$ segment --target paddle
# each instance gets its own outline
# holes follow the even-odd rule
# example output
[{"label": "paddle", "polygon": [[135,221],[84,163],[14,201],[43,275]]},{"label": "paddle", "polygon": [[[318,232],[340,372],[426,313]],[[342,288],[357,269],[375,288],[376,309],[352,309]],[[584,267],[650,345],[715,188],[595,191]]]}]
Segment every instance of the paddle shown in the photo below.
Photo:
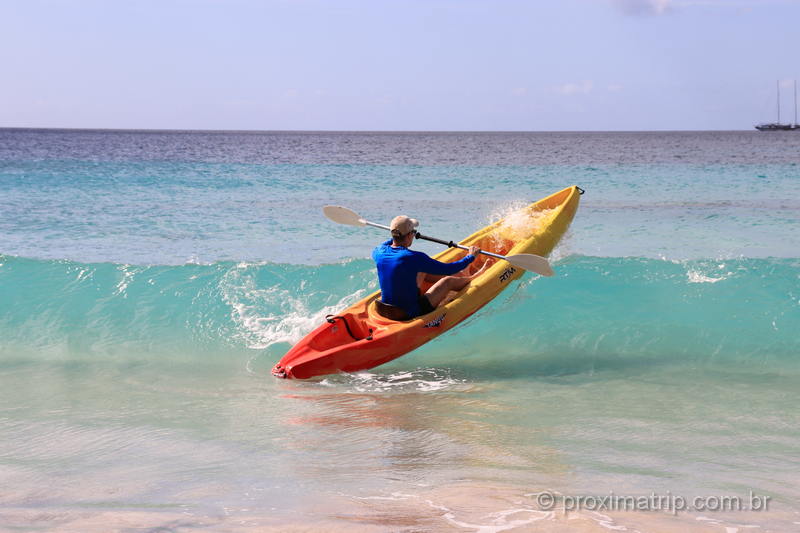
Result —
[{"label": "paddle", "polygon": [[[499,259],[505,260],[517,267],[534,272],[543,276],[553,276],[554,272],[546,258],[531,254],[516,254],[508,256],[499,255],[491,252],[481,251],[482,254]],[[353,211],[345,207],[328,205],[323,208],[325,216],[336,223],[360,227],[370,226],[390,231],[390,227],[365,220]],[[448,246],[468,250],[468,247],[456,243],[422,235],[417,233],[417,238],[434,242]]]}]

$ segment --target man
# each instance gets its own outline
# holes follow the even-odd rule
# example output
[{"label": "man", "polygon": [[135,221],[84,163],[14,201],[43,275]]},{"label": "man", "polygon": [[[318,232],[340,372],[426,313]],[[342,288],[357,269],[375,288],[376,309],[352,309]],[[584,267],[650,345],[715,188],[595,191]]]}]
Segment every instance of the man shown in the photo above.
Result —
[{"label": "man", "polygon": [[[473,263],[481,249],[476,246],[470,247],[468,256],[451,263],[444,263],[433,259],[423,252],[408,250],[417,234],[418,221],[401,214],[394,218],[390,226],[392,238],[375,248],[372,255],[377,267],[380,287],[382,304],[378,309],[389,318],[400,320],[406,320],[431,312],[442,303],[450,291],[460,291],[487,268],[488,262],[474,275],[453,276]],[[421,294],[420,284],[426,280],[435,282],[425,293]]]}]

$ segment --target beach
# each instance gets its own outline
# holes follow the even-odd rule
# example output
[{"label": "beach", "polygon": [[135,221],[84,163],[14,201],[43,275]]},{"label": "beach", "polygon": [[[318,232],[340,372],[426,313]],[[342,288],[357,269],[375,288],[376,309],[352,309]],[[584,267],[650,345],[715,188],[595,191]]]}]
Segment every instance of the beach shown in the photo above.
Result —
[{"label": "beach", "polygon": [[[799,528],[800,369],[800,134],[791,132],[488,133],[228,132],[0,129],[0,476],[0,530],[107,531],[715,531],[789,531]],[[383,224],[400,212],[419,219],[424,233],[456,241],[519,207],[574,184],[586,190],[570,229],[550,258],[557,275],[550,279],[528,273],[467,321],[418,350],[370,371],[293,381],[275,379],[269,371],[282,355],[324,318],[378,289],[371,249],[387,237],[378,229],[336,226],[322,216],[322,205],[341,204]],[[414,244],[431,255],[442,248],[432,243]]]}]

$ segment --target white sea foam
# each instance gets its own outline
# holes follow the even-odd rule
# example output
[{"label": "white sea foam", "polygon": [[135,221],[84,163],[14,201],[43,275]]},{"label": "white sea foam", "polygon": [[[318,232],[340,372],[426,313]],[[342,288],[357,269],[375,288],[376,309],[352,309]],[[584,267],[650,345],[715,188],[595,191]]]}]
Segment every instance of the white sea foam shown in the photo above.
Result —
[{"label": "white sea foam", "polygon": [[698,268],[689,268],[687,272],[688,281],[691,283],[715,283],[727,279],[734,274],[729,271],[722,273],[726,270],[726,266],[723,262],[715,266],[717,273],[715,271],[716,277],[707,271],[712,269],[711,267],[707,268],[705,273]]},{"label": "white sea foam", "polygon": [[118,266],[117,270],[123,273],[123,277],[122,278],[115,288],[114,295],[121,295],[125,298],[127,298],[126,290],[130,283],[133,281],[134,277],[139,270],[126,264]]},{"label": "white sea foam", "polygon": [[694,270],[689,270],[687,273],[688,281],[691,283],[716,283],[725,279],[725,277],[718,277],[718,278],[707,276],[698,271]]},{"label": "white sea foam", "polygon": [[384,374],[368,372],[361,372],[349,374],[341,374],[327,377],[320,381],[320,385],[328,387],[339,387],[344,386],[352,392],[430,392],[447,390],[467,383],[465,379],[456,378],[452,376],[449,370],[430,368],[418,368],[412,371],[405,371],[388,374]]},{"label": "white sea foam", "polygon": [[[457,519],[455,512],[441,504],[437,504],[427,498],[424,502],[431,507],[444,512],[443,518],[453,525],[463,528],[467,528],[476,533],[496,533],[521,527],[552,517],[551,512],[522,508],[518,508],[494,512],[492,512],[484,516],[488,523],[472,523]],[[509,517],[516,515],[528,515],[528,518],[519,518],[515,520],[509,520]]]},{"label": "white sea foam", "polygon": [[[249,275],[247,271],[250,265],[243,263],[227,273],[223,282],[223,298],[230,307],[232,320],[237,326],[239,336],[251,349],[264,349],[274,344],[282,342],[295,343],[324,320],[324,317],[350,305],[366,295],[366,289],[359,290],[342,298],[334,304],[313,310],[306,304],[310,295],[282,288],[276,285],[259,287],[254,277]],[[265,303],[277,304],[279,311],[264,315],[263,308]]]}]

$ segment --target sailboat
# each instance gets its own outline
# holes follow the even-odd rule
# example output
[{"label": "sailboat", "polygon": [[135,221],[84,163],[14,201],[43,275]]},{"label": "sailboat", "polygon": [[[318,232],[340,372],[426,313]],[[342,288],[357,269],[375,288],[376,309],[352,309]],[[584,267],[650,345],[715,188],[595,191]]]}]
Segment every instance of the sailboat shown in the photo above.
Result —
[{"label": "sailboat", "polygon": [[777,82],[777,122],[773,123],[765,123],[756,125],[755,128],[760,131],[791,131],[800,129],[800,126],[797,122],[797,84],[795,79],[794,81],[794,99],[795,115],[793,124],[782,124],[780,120],[780,81]]}]

